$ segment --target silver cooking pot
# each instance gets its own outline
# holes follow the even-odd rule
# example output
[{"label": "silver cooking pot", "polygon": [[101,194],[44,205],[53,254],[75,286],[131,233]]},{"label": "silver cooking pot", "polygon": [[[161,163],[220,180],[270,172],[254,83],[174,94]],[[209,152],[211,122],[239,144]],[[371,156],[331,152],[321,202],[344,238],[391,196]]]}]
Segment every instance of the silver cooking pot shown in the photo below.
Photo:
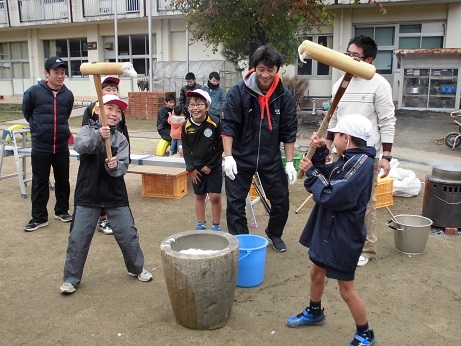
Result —
[{"label": "silver cooking pot", "polygon": [[417,86],[410,86],[406,88],[406,94],[423,94],[427,93],[427,87]]}]

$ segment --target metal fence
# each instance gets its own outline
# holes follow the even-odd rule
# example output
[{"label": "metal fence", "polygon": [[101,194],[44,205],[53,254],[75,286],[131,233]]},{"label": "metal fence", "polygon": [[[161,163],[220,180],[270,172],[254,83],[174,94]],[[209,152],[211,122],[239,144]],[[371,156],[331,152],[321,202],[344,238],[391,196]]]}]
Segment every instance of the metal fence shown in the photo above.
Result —
[{"label": "metal fence", "polygon": [[64,19],[68,18],[69,14],[69,0],[18,0],[18,5],[20,12],[20,18],[21,22],[48,20]]},{"label": "metal fence", "polygon": [[139,6],[139,0],[83,0],[83,14],[85,17],[92,16],[97,16],[111,14],[117,13],[118,14],[135,13],[140,11]]}]

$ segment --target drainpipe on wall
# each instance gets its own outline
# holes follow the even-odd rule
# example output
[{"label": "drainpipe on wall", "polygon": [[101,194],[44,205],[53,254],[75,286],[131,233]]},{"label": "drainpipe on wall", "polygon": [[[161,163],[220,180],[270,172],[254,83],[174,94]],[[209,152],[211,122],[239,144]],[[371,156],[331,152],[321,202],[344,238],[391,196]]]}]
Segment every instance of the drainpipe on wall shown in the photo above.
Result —
[{"label": "drainpipe on wall", "polygon": [[118,0],[115,0],[114,3],[115,3],[114,10],[114,26],[115,38],[114,42],[115,46],[115,53],[116,59],[115,57],[115,62],[118,62],[118,32],[117,13],[117,4]]},{"label": "drainpipe on wall", "polygon": [[149,75],[149,90],[153,92],[152,86],[153,88],[153,77],[152,79],[153,74],[152,67],[153,69],[152,48],[152,10],[151,1],[147,1],[148,21],[148,36],[149,34],[148,41],[149,62],[149,67],[148,71]]}]

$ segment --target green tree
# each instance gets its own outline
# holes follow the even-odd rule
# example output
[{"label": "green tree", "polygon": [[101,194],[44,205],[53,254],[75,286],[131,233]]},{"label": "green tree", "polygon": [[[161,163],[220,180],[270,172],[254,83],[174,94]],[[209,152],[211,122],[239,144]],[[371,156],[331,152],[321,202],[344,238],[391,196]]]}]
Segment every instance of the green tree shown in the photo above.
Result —
[{"label": "green tree", "polygon": [[185,17],[186,26],[192,34],[193,40],[203,42],[207,45],[212,47],[215,53],[218,49],[218,45],[222,44],[222,53],[226,59],[241,67],[252,64],[251,57],[256,48],[269,43],[276,47],[286,59],[285,63],[297,63],[297,48],[305,36],[315,28],[320,29],[320,25],[332,25],[333,13],[323,0],[185,0],[171,0],[171,7],[181,12]]}]

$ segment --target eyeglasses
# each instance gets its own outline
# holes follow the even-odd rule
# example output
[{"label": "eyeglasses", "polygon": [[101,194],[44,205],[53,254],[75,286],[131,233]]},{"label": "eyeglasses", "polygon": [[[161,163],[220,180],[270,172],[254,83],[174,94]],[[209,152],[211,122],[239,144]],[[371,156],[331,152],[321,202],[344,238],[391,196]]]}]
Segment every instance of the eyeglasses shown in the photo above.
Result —
[{"label": "eyeglasses", "polygon": [[344,54],[351,57],[355,58],[362,59],[362,60],[367,58],[368,57],[361,56],[360,57],[358,53],[345,52]]},{"label": "eyeglasses", "polygon": [[197,103],[199,104],[189,104],[188,108],[192,109],[195,108],[200,108],[206,105],[207,104],[201,103]]}]

